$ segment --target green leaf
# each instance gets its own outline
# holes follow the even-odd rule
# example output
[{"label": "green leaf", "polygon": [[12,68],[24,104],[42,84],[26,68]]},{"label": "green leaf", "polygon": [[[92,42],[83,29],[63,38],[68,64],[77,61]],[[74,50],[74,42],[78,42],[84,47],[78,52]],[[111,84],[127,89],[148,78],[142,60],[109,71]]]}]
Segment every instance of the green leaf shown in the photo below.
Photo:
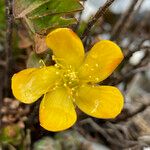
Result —
[{"label": "green leaf", "polygon": [[51,28],[66,27],[70,25],[75,23],[76,21],[76,19],[74,18],[68,19],[64,19],[66,18],[61,17],[61,15],[57,15],[53,16],[47,16],[40,18],[33,19],[32,22],[34,24],[32,24],[34,28],[35,32],[40,33],[38,34],[42,34],[46,33],[47,30]]},{"label": "green leaf", "polygon": [[15,0],[14,7],[14,14],[16,18],[23,18],[33,33],[44,34],[49,30],[53,28],[70,26],[71,25],[76,23],[78,21],[73,17],[72,17],[74,13],[83,9],[82,5],[80,4],[78,0],[34,0]]},{"label": "green leaf", "polygon": [[31,13],[28,14],[29,19],[30,18],[41,17],[49,15],[64,14],[70,13],[74,12],[79,11],[82,9],[81,4],[75,0],[49,0],[48,2],[43,5],[40,6]]}]

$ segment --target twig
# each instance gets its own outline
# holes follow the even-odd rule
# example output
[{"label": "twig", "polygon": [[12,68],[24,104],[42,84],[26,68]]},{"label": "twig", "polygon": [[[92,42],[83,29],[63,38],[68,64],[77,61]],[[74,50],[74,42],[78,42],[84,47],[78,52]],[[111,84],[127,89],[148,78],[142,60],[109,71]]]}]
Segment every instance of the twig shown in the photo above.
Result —
[{"label": "twig", "polygon": [[117,119],[111,122],[115,123],[113,122],[118,123],[124,121],[126,121],[135,116],[135,115],[139,115],[137,114],[141,113],[150,106],[150,103],[145,103],[147,104],[142,104],[137,110],[129,114],[125,114],[127,115],[120,117],[122,118],[120,118]]},{"label": "twig", "polygon": [[139,72],[142,72],[150,69],[149,63],[147,66],[143,66],[135,69],[131,71],[128,72],[130,73],[127,73],[119,79],[115,79],[117,80],[113,83],[112,84],[112,85],[116,85],[124,81],[125,81],[131,77],[135,74]]},{"label": "twig", "polygon": [[144,15],[144,19],[143,17],[139,22],[138,20],[138,23],[130,36],[129,41],[129,43],[128,48],[130,44],[134,41],[136,41],[137,37],[141,36],[141,34],[143,38],[143,29],[145,25],[146,25],[148,21],[150,16],[150,12],[149,11],[145,13],[147,14]]},{"label": "twig", "polygon": [[144,31],[142,30],[145,25],[147,24],[150,17],[150,11],[147,11],[146,14],[145,14],[143,19],[139,22],[138,21],[138,25],[136,27],[134,33],[135,31],[134,35],[136,36],[138,32],[139,34],[139,31]]},{"label": "twig", "polygon": [[103,7],[100,7],[99,9],[93,18],[89,21],[85,30],[83,33],[83,36],[82,34],[81,39],[83,39],[88,36],[89,33],[91,29],[97,21],[97,20],[103,16],[108,8],[115,0],[107,0]]},{"label": "twig", "polygon": [[[88,118],[82,121],[80,121],[81,126],[83,124],[90,124],[92,128],[102,135],[106,140],[107,142],[113,145],[116,145],[118,147],[123,148],[135,145],[136,144],[138,143],[135,141],[129,141],[125,139],[116,139],[116,138],[111,136],[109,133],[108,129],[104,128],[100,126],[94,121],[93,120],[92,118]],[[124,145],[123,143],[124,141]]]},{"label": "twig", "polygon": [[2,60],[0,60],[0,66],[5,67],[6,66],[6,62]]},{"label": "twig", "polygon": [[139,11],[144,1],[145,0],[140,0],[138,4],[137,2],[135,5],[135,8],[131,13],[128,19],[128,21],[124,22],[124,26],[122,28],[120,35],[124,35],[131,25],[132,22],[135,16],[135,13],[136,15]]},{"label": "twig", "polygon": [[[85,124],[89,124],[99,133],[108,141],[111,143],[117,143],[111,140],[113,139],[108,135],[106,131],[95,122],[94,122],[92,118],[88,118],[82,121],[80,121],[81,126],[82,125]],[[118,142],[118,146],[121,146],[120,142],[119,144]]]},{"label": "twig", "polygon": [[5,0],[6,10],[7,27],[6,34],[5,49],[6,61],[5,80],[5,95],[8,95],[8,89],[9,89],[8,87],[10,86],[10,82],[9,78],[12,70],[12,41],[13,25],[13,14],[12,10],[13,12],[12,0]]},{"label": "twig", "polygon": [[147,38],[142,39],[136,44],[134,49],[131,51],[131,50],[126,53],[128,54],[125,54],[125,58],[124,61],[128,61],[133,54],[134,53],[137,51],[139,51],[141,49],[144,42],[149,39],[149,37],[145,37]]},{"label": "twig", "polygon": [[[125,81],[126,81],[125,85],[127,85],[129,81],[133,78],[135,74],[139,72],[143,72],[147,70],[148,69],[150,69],[149,58],[150,53],[149,48],[148,48],[144,50],[145,52],[144,56],[138,64],[134,66],[131,66],[130,69],[127,68],[126,72],[129,72],[124,75],[123,72],[121,78],[115,81],[115,83],[119,84],[120,82]],[[142,49],[142,41],[141,44],[138,46],[140,50],[140,46]],[[127,58],[129,61],[130,56],[129,58]],[[145,61],[146,59],[147,61]],[[143,41],[144,43],[144,40]],[[148,60],[147,59],[148,57]]]},{"label": "twig", "polygon": [[129,8],[126,12],[122,14],[122,16],[116,24],[113,29],[111,34],[111,38],[109,39],[113,40],[118,38],[120,34],[120,32],[124,26],[132,12],[133,12],[136,5],[139,0],[133,0]]},{"label": "twig", "polygon": [[[0,84],[1,82],[0,89],[0,110],[1,110],[3,103],[3,81],[2,83],[3,79],[3,73],[1,73],[0,76]],[[2,115],[0,111],[0,129],[2,125],[2,121],[1,123],[2,119]],[[1,71],[1,70],[0,69],[0,71]]]}]

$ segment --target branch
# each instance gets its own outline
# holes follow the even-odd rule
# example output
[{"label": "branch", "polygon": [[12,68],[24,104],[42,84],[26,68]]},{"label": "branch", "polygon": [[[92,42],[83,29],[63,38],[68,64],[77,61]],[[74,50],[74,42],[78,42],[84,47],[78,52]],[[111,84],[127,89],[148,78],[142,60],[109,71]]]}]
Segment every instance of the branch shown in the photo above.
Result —
[{"label": "branch", "polygon": [[6,66],[6,62],[2,60],[0,60],[0,66],[5,67]]},{"label": "branch", "polygon": [[93,18],[89,21],[85,30],[83,33],[82,37],[80,38],[83,39],[88,36],[89,33],[91,29],[97,21],[97,20],[103,16],[107,10],[108,8],[115,0],[107,0],[107,1],[104,5],[104,6],[99,8],[99,9]]},{"label": "branch", "polygon": [[[120,138],[112,137],[112,136],[109,131],[110,128],[106,128],[102,127],[98,124],[91,118],[87,118],[87,119],[80,121],[80,125],[88,124],[96,131],[105,138],[105,140],[109,143],[113,145],[117,145],[115,146],[122,148],[126,148],[130,146],[133,146],[138,143],[135,141],[128,140],[124,139],[123,138],[120,134],[118,134],[119,133],[116,129],[115,132],[116,134],[116,131],[119,136],[120,137],[122,138]],[[111,128],[112,130],[112,125]]]},{"label": "branch", "polygon": [[[1,110],[3,103],[3,81],[2,83],[3,79],[3,74],[1,72],[0,77],[0,84],[1,82],[0,89],[0,110]],[[2,125],[2,115],[0,111],[0,129]],[[2,71],[1,69],[0,71]]]},{"label": "branch", "polygon": [[142,104],[137,110],[129,114],[127,113],[123,116],[111,122],[116,123],[118,123],[123,121],[127,121],[128,120],[136,115],[139,115],[137,114],[141,113],[147,109],[150,105],[150,103],[145,103],[147,104]]},{"label": "branch", "polygon": [[140,0],[138,4],[137,2],[136,4],[133,11],[131,13],[128,19],[129,20],[125,22],[123,27],[120,33],[120,35],[125,35],[125,34],[128,30],[132,23],[135,16],[139,11],[144,1],[145,0]]},{"label": "branch", "polygon": [[10,84],[9,85],[10,81],[9,80],[10,74],[12,70],[12,41],[13,25],[13,14],[12,10],[13,12],[12,0],[5,0],[6,9],[6,13],[7,27],[6,34],[5,49],[5,57],[6,61],[5,76],[5,85],[4,85],[6,90],[5,91],[5,95],[9,95],[7,94],[8,92],[8,87]]},{"label": "branch", "polygon": [[139,0],[132,0],[132,2],[128,10],[124,13],[123,13],[121,17],[114,27],[114,29],[112,31],[111,36],[111,40],[113,40],[118,38],[122,29],[125,25],[125,24],[132,13],[133,12],[136,5]]},{"label": "branch", "polygon": [[118,79],[115,79],[117,80],[113,83],[111,84],[113,85],[117,85],[122,82],[125,81],[137,73],[146,71],[150,69],[150,65],[148,64],[147,66],[143,66],[135,69],[134,70],[130,70],[129,73],[125,74],[125,75]]},{"label": "branch", "polygon": [[140,40],[139,43],[136,44],[134,49],[132,50],[129,49],[129,51],[127,51],[127,53],[125,55],[124,63],[126,60],[126,63],[135,52],[141,50],[139,49],[143,49],[142,48],[143,43],[147,40],[149,40],[149,37],[145,37],[145,38]]}]

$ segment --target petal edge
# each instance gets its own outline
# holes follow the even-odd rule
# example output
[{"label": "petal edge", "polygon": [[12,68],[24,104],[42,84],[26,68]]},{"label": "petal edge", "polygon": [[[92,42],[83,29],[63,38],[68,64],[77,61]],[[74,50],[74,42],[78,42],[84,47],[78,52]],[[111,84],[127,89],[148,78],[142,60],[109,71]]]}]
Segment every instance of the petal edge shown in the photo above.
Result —
[{"label": "petal edge", "polygon": [[82,111],[89,115],[97,118],[101,118],[108,119],[115,118],[121,111],[123,107],[124,101],[123,102],[123,97],[121,93],[118,89],[118,88],[111,86],[96,86],[84,85],[80,87],[78,91],[75,103]]},{"label": "petal edge", "polygon": [[64,66],[70,66],[70,65],[76,68],[78,68],[81,64],[84,58],[84,48],[81,40],[80,39],[71,29],[67,28],[58,28],[54,30],[47,35],[46,40],[47,45],[53,52],[55,57],[54,60],[60,64]]},{"label": "petal edge", "polygon": [[55,72],[59,71],[54,67],[44,67],[42,68],[33,68],[25,69],[13,75],[12,80],[11,88],[12,88],[13,95],[20,101],[24,103],[28,103],[29,104],[34,102],[39,98],[45,93],[49,90],[49,88],[53,86],[59,77],[59,75]]},{"label": "petal edge", "polygon": [[116,68],[121,62],[122,61],[124,57],[122,52],[119,46],[113,42],[108,40],[101,40],[101,41],[95,44],[89,52],[83,64],[79,70],[79,74],[80,78],[86,82],[98,83],[98,82],[102,81],[108,77]]},{"label": "petal edge", "polygon": [[74,106],[71,98],[67,92],[68,91],[64,88],[57,88],[57,89],[53,91],[50,94],[50,92],[45,95],[40,105],[39,117],[40,119],[40,125],[47,130],[52,131],[61,131],[66,129],[72,126],[75,122],[77,118]]}]

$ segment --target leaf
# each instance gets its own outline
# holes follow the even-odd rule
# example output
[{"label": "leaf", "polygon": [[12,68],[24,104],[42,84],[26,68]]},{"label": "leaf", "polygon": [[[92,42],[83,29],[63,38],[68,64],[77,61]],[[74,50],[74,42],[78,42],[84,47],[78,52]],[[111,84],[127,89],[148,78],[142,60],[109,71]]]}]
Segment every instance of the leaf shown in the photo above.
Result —
[{"label": "leaf", "polygon": [[39,19],[40,18],[33,19],[32,22],[32,28],[34,28],[35,32],[39,33],[40,34],[45,34],[47,30],[51,28],[66,27],[70,25],[75,23],[76,21],[76,19],[74,18],[68,19],[64,18],[59,15],[54,15],[56,16],[46,16]]},{"label": "leaf", "polygon": [[34,0],[15,0],[14,7],[14,16],[17,18],[23,18],[33,33],[44,34],[49,30],[53,28],[61,27],[65,27],[76,23],[78,21],[73,17],[71,17],[72,14],[83,9],[82,5],[80,4],[78,0]]}]

